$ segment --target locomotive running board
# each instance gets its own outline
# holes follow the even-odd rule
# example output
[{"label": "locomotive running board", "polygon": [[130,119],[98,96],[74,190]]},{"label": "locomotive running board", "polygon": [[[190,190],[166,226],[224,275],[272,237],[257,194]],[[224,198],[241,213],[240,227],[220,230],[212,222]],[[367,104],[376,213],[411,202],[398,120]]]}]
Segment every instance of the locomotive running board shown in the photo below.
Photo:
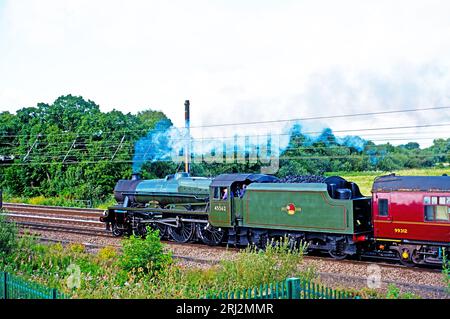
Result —
[{"label": "locomotive running board", "polygon": [[[151,224],[156,223],[174,227],[177,225],[169,224],[171,222],[177,222],[177,218],[165,218],[167,219],[151,220],[144,220],[140,221],[140,223],[147,224]],[[206,220],[194,219],[184,218],[180,218],[178,221],[182,222],[186,222],[201,223],[207,224],[209,222]]]}]

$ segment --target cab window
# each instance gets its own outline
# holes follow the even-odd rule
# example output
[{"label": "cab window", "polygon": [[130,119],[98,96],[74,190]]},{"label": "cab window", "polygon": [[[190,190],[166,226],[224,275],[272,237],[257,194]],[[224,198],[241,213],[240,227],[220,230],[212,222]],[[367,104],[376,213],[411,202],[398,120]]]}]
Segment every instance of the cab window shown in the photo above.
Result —
[{"label": "cab window", "polygon": [[379,199],[378,202],[378,215],[381,216],[388,216],[388,199]]},{"label": "cab window", "polygon": [[216,199],[221,199],[221,196],[220,187],[214,187],[214,194],[213,198]]}]

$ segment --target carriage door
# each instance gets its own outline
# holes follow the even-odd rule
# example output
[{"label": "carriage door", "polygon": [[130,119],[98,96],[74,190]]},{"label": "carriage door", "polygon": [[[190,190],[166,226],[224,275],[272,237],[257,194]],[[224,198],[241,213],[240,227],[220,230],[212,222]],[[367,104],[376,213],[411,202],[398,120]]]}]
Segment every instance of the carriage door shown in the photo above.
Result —
[{"label": "carriage door", "polygon": [[374,224],[374,233],[376,238],[383,237],[392,238],[393,234],[393,228],[391,206],[390,193],[376,193],[372,196],[374,196],[373,214]]},{"label": "carriage door", "polygon": [[226,227],[231,225],[231,204],[232,198],[229,186],[213,186],[210,190],[210,208],[209,221],[212,226],[219,227]]}]

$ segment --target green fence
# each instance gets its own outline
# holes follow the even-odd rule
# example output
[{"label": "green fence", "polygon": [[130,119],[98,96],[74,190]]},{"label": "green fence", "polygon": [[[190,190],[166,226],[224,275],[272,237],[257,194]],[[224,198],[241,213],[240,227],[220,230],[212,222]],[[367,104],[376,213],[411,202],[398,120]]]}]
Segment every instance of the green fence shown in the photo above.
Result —
[{"label": "green fence", "polygon": [[205,299],[359,299],[360,297],[351,293],[333,289],[308,281],[297,278],[289,278],[282,282],[267,284],[252,288],[228,292],[221,292],[208,294]]},{"label": "green fence", "polygon": [[66,297],[64,294],[60,293],[55,289],[48,288],[38,284],[26,281],[20,278],[10,274],[6,272],[0,272],[0,299],[65,299]]}]

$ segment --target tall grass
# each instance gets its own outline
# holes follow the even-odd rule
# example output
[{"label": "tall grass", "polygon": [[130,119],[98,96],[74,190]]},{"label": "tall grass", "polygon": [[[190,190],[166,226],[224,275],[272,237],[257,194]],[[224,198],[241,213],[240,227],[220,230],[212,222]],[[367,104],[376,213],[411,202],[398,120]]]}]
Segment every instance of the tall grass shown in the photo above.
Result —
[{"label": "tall grass", "polygon": [[[290,250],[287,243],[267,247],[266,253],[251,247],[243,250],[233,258],[222,260],[219,264],[206,269],[182,267],[171,262],[171,257],[165,251],[156,233],[150,232],[145,240],[136,238],[124,239],[122,253],[111,247],[104,248],[95,254],[86,252],[83,245],[79,244],[64,246],[60,244],[44,245],[37,243],[34,237],[25,237],[21,239],[16,248],[0,265],[0,269],[19,275],[25,278],[59,290],[76,298],[202,298],[206,293],[215,291],[240,289],[276,281],[281,281],[291,276],[308,278],[316,275],[309,271],[305,272],[299,266],[303,258],[304,245],[296,250]],[[78,288],[69,287],[67,282],[73,268],[79,269],[80,283]]]},{"label": "tall grass", "polygon": [[445,248],[443,248],[443,263],[442,268],[443,280],[445,284],[447,287],[447,291],[450,295],[450,261],[448,260],[447,253]]}]

